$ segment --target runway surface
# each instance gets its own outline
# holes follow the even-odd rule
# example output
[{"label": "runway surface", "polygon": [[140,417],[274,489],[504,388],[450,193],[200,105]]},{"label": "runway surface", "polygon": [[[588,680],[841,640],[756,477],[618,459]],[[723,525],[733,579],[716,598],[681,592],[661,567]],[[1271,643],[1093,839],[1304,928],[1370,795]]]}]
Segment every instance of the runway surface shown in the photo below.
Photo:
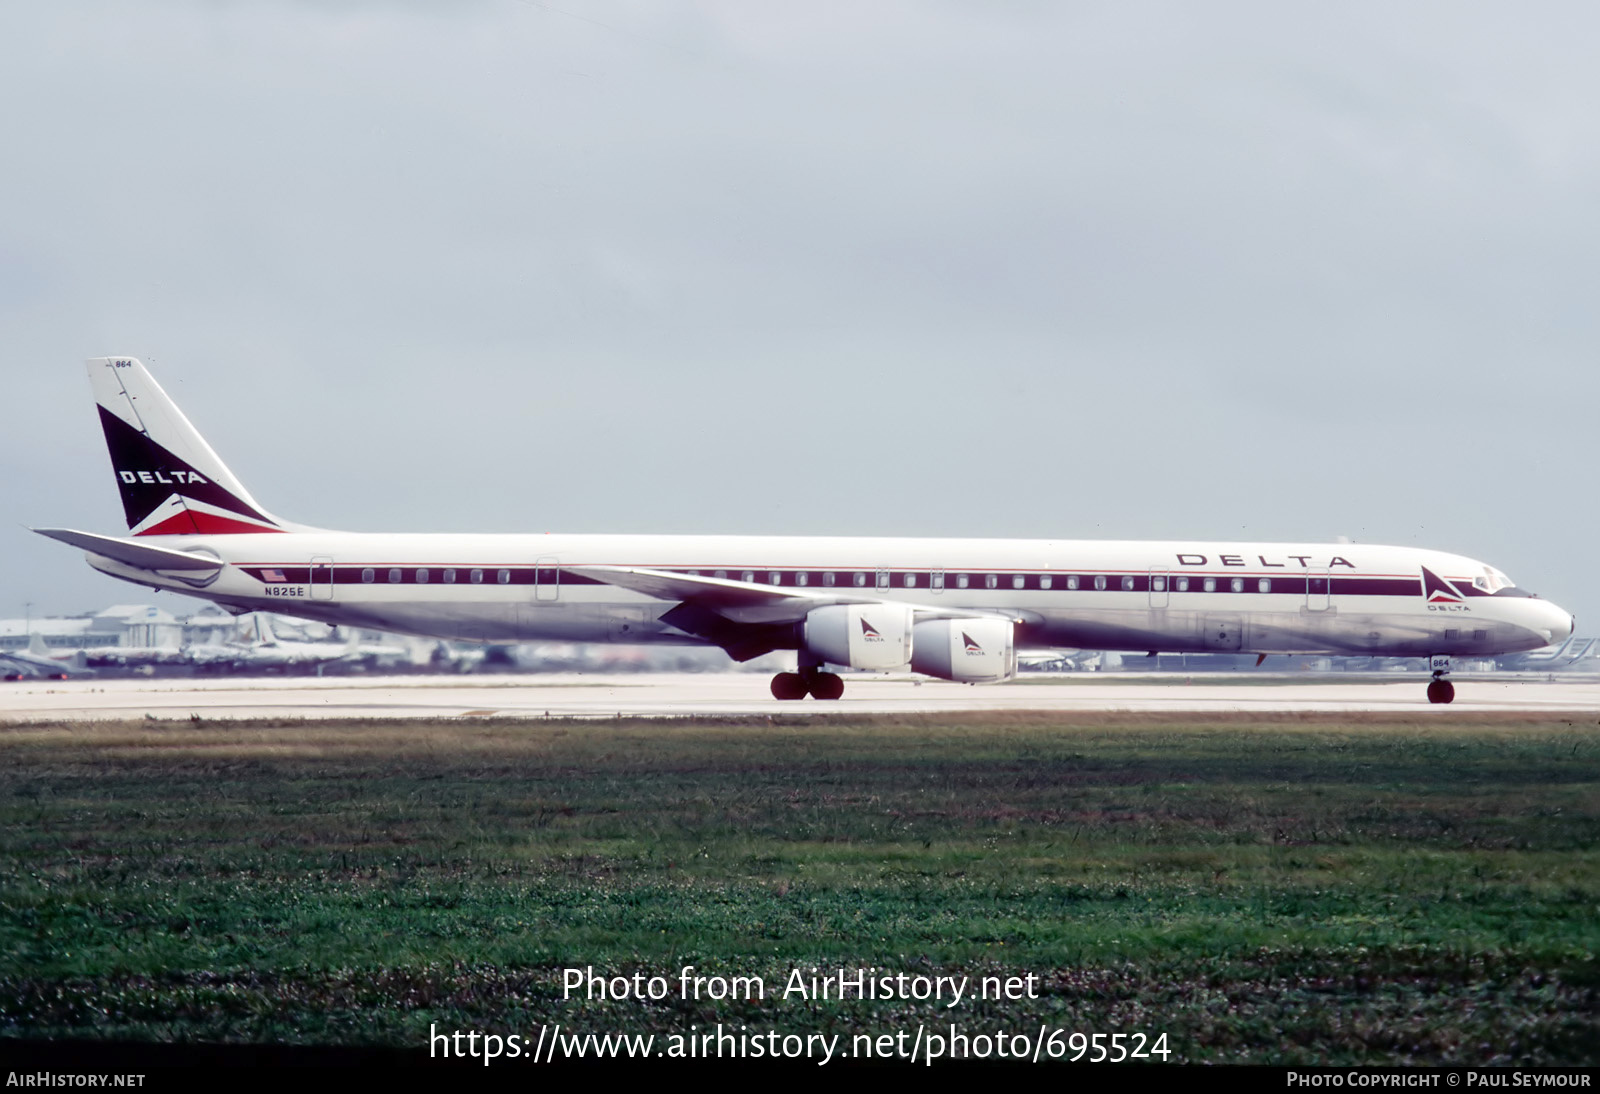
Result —
[{"label": "runway surface", "polygon": [[976,687],[892,677],[849,677],[844,699],[834,702],[772,700],[765,674],[731,674],[370,677],[187,680],[31,681],[0,683],[0,723],[103,719],[273,718],[298,719],[376,718],[690,716],[917,713],[1008,710],[1273,712],[1338,711],[1470,711],[1589,712],[1600,710],[1600,677],[1456,678],[1457,700],[1448,707],[1427,704],[1422,675],[1393,679],[1159,674],[1033,675],[1011,684]]}]

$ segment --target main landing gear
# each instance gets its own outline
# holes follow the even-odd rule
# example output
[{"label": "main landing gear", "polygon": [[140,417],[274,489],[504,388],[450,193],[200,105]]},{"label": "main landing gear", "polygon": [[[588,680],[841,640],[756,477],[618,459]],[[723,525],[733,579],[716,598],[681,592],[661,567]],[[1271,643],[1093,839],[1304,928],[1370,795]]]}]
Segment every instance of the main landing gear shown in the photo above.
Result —
[{"label": "main landing gear", "polygon": [[1445,655],[1434,655],[1429,659],[1433,677],[1427,687],[1427,698],[1431,704],[1447,704],[1453,701],[1455,694],[1453,684],[1447,678],[1450,671],[1450,658]]},{"label": "main landing gear", "polygon": [[799,671],[778,673],[771,680],[771,692],[777,700],[801,700],[808,694],[819,700],[837,700],[843,695],[844,683],[838,674],[821,671],[820,663],[807,663],[811,660],[802,652],[800,659]]},{"label": "main landing gear", "polygon": [[809,673],[801,672],[793,673],[787,672],[776,674],[771,681],[771,690],[774,697],[780,700],[801,700],[808,694],[819,700],[838,700],[845,690],[842,678],[836,674],[813,670]]}]

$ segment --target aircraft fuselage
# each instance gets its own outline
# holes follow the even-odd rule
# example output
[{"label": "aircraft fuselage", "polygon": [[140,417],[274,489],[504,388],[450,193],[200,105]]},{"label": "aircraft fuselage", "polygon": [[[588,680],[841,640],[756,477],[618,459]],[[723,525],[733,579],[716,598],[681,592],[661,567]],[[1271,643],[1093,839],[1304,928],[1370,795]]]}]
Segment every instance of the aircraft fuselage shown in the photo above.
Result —
[{"label": "aircraft fuselage", "polygon": [[[564,535],[290,533],[142,538],[141,542],[214,557],[227,565],[199,586],[193,576],[136,568],[90,553],[90,563],[111,575],[253,611],[260,610],[438,638],[475,641],[704,642],[661,618],[674,605],[583,574],[586,566],[639,567],[813,594],[837,594],[1013,618],[1019,647],[1074,647],[1134,651],[1488,656],[1540,648],[1571,633],[1571,617],[1549,603],[1510,587],[1488,591],[1490,567],[1462,556],[1413,548],[1360,545],[1226,544],[1192,542]],[[1424,568],[1448,583],[1447,591],[1425,595]]]}]

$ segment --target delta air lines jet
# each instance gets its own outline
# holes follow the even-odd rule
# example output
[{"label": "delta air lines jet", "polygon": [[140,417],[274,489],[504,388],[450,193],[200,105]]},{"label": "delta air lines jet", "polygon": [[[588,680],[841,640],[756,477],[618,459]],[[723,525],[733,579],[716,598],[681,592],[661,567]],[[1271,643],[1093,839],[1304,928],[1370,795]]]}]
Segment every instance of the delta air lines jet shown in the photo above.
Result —
[{"label": "delta air lines jet", "polygon": [[282,521],[256,502],[136,358],[106,357],[87,363],[130,535],[118,537],[65,529],[36,530],[85,551],[90,566],[126,581],[214,601],[235,612],[268,611],[442,639],[487,642],[528,640],[713,644],[741,662],[775,650],[795,650],[799,671],[777,673],[770,689],[778,699],[838,699],[845,685],[828,666],[867,670],[908,670],[955,682],[998,682],[1015,674],[1017,649],[1065,647],[1150,652],[1226,652],[1428,657],[1432,673],[1426,696],[1434,703],[1451,702],[1450,659],[1532,650],[1569,637],[1575,624],[1567,612],[1518,588],[1494,567],[1458,555],[1414,548],[1335,544],[693,536],[386,534],[327,531]]}]

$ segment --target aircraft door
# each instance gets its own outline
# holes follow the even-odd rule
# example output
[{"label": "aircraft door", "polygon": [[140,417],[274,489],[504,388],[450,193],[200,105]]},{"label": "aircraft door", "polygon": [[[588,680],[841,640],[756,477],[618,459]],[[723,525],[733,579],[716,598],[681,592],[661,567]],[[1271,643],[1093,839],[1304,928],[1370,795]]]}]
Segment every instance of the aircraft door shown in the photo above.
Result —
[{"label": "aircraft door", "polygon": [[1307,588],[1306,607],[1308,611],[1327,611],[1331,606],[1331,576],[1329,571],[1325,568],[1309,573],[1307,580]]},{"label": "aircraft door", "polygon": [[534,574],[534,600],[539,601],[554,601],[559,599],[560,585],[560,572],[557,558],[547,556],[536,559]]},{"label": "aircraft door", "polygon": [[309,587],[308,591],[309,599],[313,601],[330,601],[334,599],[332,559],[327,556],[315,556],[310,559],[308,582]]},{"label": "aircraft door", "polygon": [[1168,606],[1169,596],[1170,577],[1164,569],[1151,568],[1148,575],[1149,605],[1152,609],[1163,609]]}]

